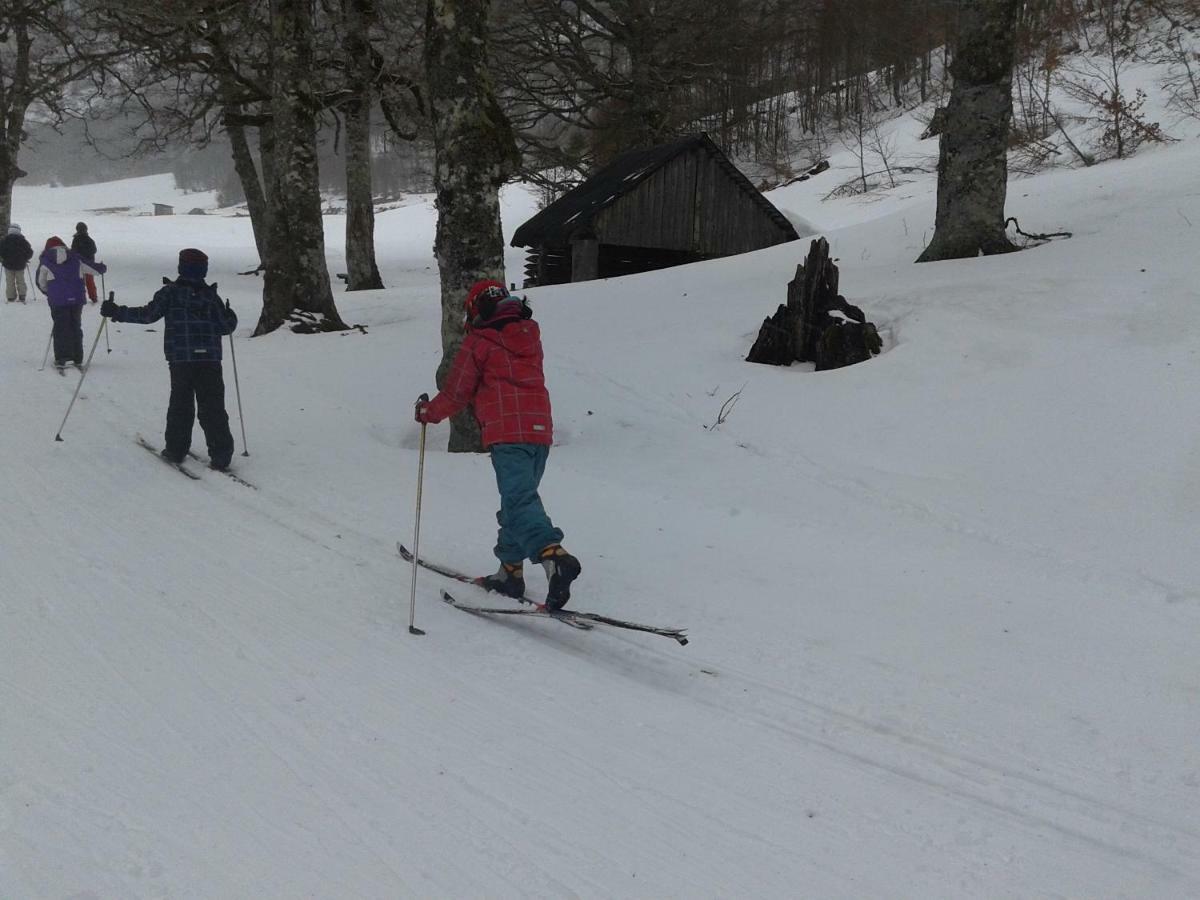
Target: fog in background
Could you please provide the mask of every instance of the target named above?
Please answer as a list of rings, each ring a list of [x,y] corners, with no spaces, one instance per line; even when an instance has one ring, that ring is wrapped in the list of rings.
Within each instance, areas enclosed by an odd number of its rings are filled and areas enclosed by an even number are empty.
[[[21,185],[70,186],[172,172],[180,189],[198,191],[217,190],[222,207],[243,203],[244,194],[235,172],[227,139],[219,132],[205,147],[193,142],[175,141],[158,150],[138,151],[138,119],[132,116],[96,117],[88,119],[71,118],[56,126],[44,123],[29,123],[20,163],[28,174],[17,183]],[[373,162],[374,189],[377,199],[386,200],[404,193],[432,190],[432,149],[421,143],[398,141],[379,136]],[[335,121],[322,128],[320,142],[321,188],[334,198],[345,195],[344,141]],[[382,126],[375,134],[383,135]]]

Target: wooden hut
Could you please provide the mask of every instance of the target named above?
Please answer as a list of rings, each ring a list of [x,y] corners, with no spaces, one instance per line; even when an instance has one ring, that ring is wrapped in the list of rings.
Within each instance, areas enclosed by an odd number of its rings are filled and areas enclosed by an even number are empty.
[[[799,238],[792,224],[752,184],[706,134],[696,134],[654,148],[627,152],[520,226],[512,237],[512,247],[530,247],[523,286],[558,284],[624,275],[752,251]]]

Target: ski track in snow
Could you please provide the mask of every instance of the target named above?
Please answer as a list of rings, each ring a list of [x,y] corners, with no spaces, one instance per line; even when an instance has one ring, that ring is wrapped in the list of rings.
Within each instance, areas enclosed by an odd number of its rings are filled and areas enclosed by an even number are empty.
[[[6,390],[0,485],[6,516],[0,654],[0,897],[787,896],[1193,896],[1200,892],[1200,826],[1196,814],[1194,633],[1197,613],[1188,560],[1155,574],[1092,541],[1138,537],[1118,520],[1102,531],[1105,497],[1047,474],[1016,497],[1003,486],[1038,474],[1018,459],[976,508],[978,472],[926,461],[922,429],[971,432],[927,409],[910,438],[889,418],[870,441],[870,415],[956,402],[956,388],[915,401],[956,378],[984,383],[1039,364],[1044,349],[988,302],[988,276],[953,264],[894,275],[883,261],[873,276],[902,339],[872,365],[839,375],[748,370],[722,341],[771,309],[794,261],[781,251],[623,280],[620,300],[609,283],[543,290],[549,374],[563,443],[552,455],[544,495],[586,560],[573,607],[690,629],[688,648],[601,627],[580,634],[551,621],[476,620],[435,601],[443,579],[420,572],[418,619],[427,637],[406,634],[409,571],[392,546],[410,535],[416,457],[406,398],[432,381],[437,316],[425,258],[428,228],[394,251],[423,286],[397,288],[396,305],[339,294],[339,304],[370,323],[372,336],[247,339],[256,285],[220,274],[243,318],[238,345],[253,456],[234,459],[257,492],[203,469],[197,484],[144,457],[133,434],[159,442],[167,390],[158,332],[122,327],[96,361],[59,445],[52,438],[76,382],[35,371],[45,342],[45,304],[0,311],[0,370]],[[435,429],[427,464],[422,549],[463,568],[485,561],[495,493],[487,460],[440,453]],[[112,219],[106,261],[128,274],[124,302],[157,284],[132,241],[150,242],[162,260],[230,225],[178,219],[156,240],[141,221]],[[680,288],[697,302],[744,285],[745,309],[713,300],[711,328],[665,369],[653,361]],[[973,366],[922,376],[940,352],[920,346],[926,330],[942,341],[965,315],[975,321]],[[1104,339],[1107,311],[1082,296],[1042,320]],[[1040,250],[1031,283],[1046,305],[1073,288],[1053,254]],[[908,290],[939,298],[944,279],[980,279],[977,293],[921,309]],[[847,259],[895,219],[879,217],[840,235]],[[1171,183],[1195,183],[1194,149],[1162,154]],[[829,436],[769,420],[784,403],[827,424]],[[750,386],[726,425],[706,433],[720,402],[745,382]],[[647,330],[601,330],[617,302]],[[1056,503],[1047,525],[1021,519],[1039,496]],[[1066,178],[1099,178],[1091,172],[1046,177],[1049,196],[1069,196]],[[1010,423],[1019,440],[1042,440],[1043,421]],[[879,406],[840,419],[870,392],[885,394]],[[1156,540],[1182,549],[1189,535],[1163,527]],[[1063,528],[1061,546],[1043,541],[1043,529]],[[608,366],[602,343],[628,351]],[[87,308],[85,341],[98,321]]]

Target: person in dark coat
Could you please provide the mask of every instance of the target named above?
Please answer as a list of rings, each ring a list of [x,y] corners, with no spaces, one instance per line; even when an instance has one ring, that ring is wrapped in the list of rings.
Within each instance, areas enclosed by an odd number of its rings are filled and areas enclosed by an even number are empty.
[[[36,283],[46,296],[53,320],[53,340],[56,366],[62,368],[69,361],[81,366],[83,359],[83,338],[81,324],[82,309],[86,302],[85,298],[84,275],[99,275],[106,271],[104,264],[97,262],[86,263],[77,253],[68,249],[60,237],[54,236],[48,239],[40,258],[35,275]]]
[[[211,468],[223,471],[229,467],[235,449],[225,405],[222,365],[222,338],[236,330],[238,320],[228,303],[221,300],[214,285],[205,283],[209,258],[200,250],[189,248],[179,252],[178,279],[172,282],[167,280],[148,305],[141,307],[124,307],[107,298],[101,306],[101,314],[117,322],[150,323],[165,318],[164,353],[169,366],[171,387],[162,457],[174,462],[182,462],[190,449],[194,422],[198,418],[206,440]]]
[[[97,251],[97,247],[94,241],[89,235],[86,223],[79,221],[76,225],[76,232],[73,237],[71,247],[82,259],[90,263],[94,261]],[[97,291],[93,276],[86,273],[84,279],[88,297],[92,303],[97,303]]]
[[[0,261],[5,271],[5,289],[7,301],[25,303],[27,290],[25,275],[27,267],[33,256],[33,250],[27,239],[22,234],[19,225],[14,223],[9,226],[8,233],[0,242]]]

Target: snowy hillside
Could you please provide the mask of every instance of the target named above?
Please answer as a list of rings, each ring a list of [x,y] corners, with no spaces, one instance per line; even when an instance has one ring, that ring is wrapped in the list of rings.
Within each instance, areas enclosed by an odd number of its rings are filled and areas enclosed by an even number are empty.
[[[933,221],[932,175],[877,196],[822,203],[820,178],[775,192],[777,205],[826,229],[848,297],[881,326],[887,352],[866,365],[822,374],[743,363],[759,324],[777,305],[809,242],[639,277],[530,291],[543,332],[558,435],[542,496],[584,566],[572,606],[644,622],[688,627],[692,644],[599,628],[584,634],[545,620],[481,621],[439,603],[440,577],[421,573],[416,620],[428,636],[407,634],[409,575],[393,544],[411,538],[417,464],[413,398],[432,387],[440,331],[431,203],[419,202],[378,216],[383,292],[337,295],[341,313],[368,333],[248,338],[259,310],[249,220],[220,215],[155,218],[134,214],[175,196],[158,178],[76,189],[17,189],[14,216],[37,246],[87,220],[120,302],[146,302],[185,245],[210,252],[211,276],[243,317],[235,343],[250,455],[234,462],[256,491],[209,472],[193,484],[135,446],[137,433],[160,443],[168,388],[158,326],[119,325],[100,347],[60,444],[52,440],[76,384],[39,367],[50,323],[44,302],[0,307],[0,499],[5,521],[0,581],[0,898],[782,897],[1197,896],[1200,892],[1200,587],[1200,145],[1193,140],[1081,171],[1060,170],[1011,183],[1009,209],[1028,230],[1073,230],[1074,238],[1006,257],[913,266]],[[445,426],[434,427],[426,464],[421,549],[468,572],[491,571],[496,488],[487,458],[445,454]],[[533,211],[532,197],[514,188],[504,197],[507,234]],[[330,267],[340,271],[341,218],[327,218]],[[711,429],[724,400],[741,390],[727,422]],[[100,320],[89,306],[83,324],[89,347]],[[229,405],[241,449],[228,357]]]

